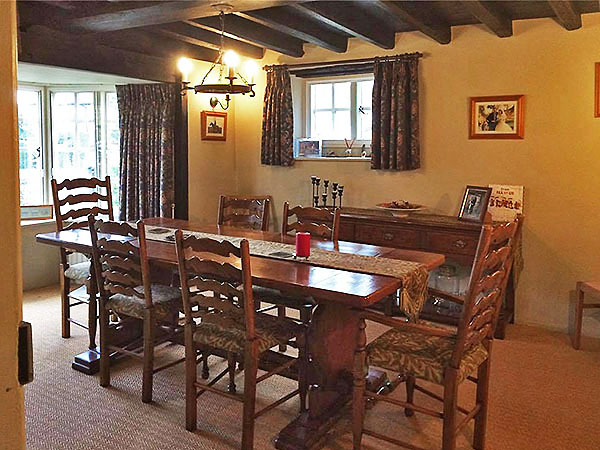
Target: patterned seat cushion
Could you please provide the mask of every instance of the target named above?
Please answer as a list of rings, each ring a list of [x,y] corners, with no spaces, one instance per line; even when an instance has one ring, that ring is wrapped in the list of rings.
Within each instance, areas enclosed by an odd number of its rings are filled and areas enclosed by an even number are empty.
[[[206,321],[198,324],[194,336],[194,341],[199,345],[215,348],[238,354],[243,354],[245,345],[245,330],[243,313],[233,315],[230,313],[225,316],[236,324],[232,326],[221,326],[215,323]],[[258,338],[258,352],[261,353],[277,345],[287,343],[289,340],[303,332],[303,326],[289,319],[281,320],[277,317],[266,314],[256,314],[255,319],[255,327]]]
[[[253,286],[253,293],[255,301],[259,301],[272,304],[284,306],[291,308],[299,309],[306,306],[314,306],[315,302],[309,297],[304,297],[300,295],[285,294],[277,290],[258,286]]]
[[[391,329],[376,339],[367,346],[367,352],[368,364],[423,379],[439,384],[443,384],[444,370],[449,364],[455,344],[455,337],[446,337],[430,336],[422,333],[395,329]],[[486,360],[488,355],[487,351],[481,344],[465,354],[460,364],[459,377],[459,383],[478,368],[478,366]]]
[[[167,318],[173,309],[181,310],[181,293],[179,288],[156,284],[151,284],[152,298],[156,319],[161,320]],[[119,294],[116,294],[111,296],[107,303],[107,308],[117,313],[140,319],[144,319],[145,300],[141,298]],[[143,287],[139,286],[136,290],[143,293]]]
[[[69,266],[65,271],[65,277],[75,282],[80,284],[84,284],[87,280],[90,275],[90,268],[91,264],[89,260],[84,262],[78,263]]]

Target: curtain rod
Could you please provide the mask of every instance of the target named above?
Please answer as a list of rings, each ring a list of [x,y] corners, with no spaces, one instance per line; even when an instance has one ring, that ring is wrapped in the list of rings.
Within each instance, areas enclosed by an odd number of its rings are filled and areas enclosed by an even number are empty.
[[[342,60],[325,62],[301,63],[295,64],[271,65],[262,66],[264,70],[269,70],[276,67],[286,67],[292,69],[297,69],[316,68],[350,64],[373,63],[376,61],[389,61],[400,60],[406,58],[420,58],[424,56],[421,52],[415,52],[414,53],[410,53],[388,56],[367,58],[346,60]]]

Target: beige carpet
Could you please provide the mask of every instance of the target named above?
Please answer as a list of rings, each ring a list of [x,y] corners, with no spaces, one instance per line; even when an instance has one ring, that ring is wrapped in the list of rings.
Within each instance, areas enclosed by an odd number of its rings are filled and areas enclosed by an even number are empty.
[[[66,341],[60,337],[59,298],[57,288],[29,292],[25,294],[24,319],[33,323],[35,381],[26,387],[27,441],[28,449],[238,449],[241,430],[241,405],[209,393],[199,398],[199,431],[191,434],[184,429],[184,373],[182,364],[155,375],[154,404],[146,405],[141,402],[141,367],[138,362],[125,360],[113,367],[112,388],[104,389],[99,386],[97,377],[84,375],[69,368],[73,355],[85,348],[87,337],[84,330],[73,327],[72,337]],[[544,449],[597,450],[600,446],[600,341],[584,340],[584,351],[573,351],[567,336],[524,326],[510,326],[506,341],[496,341],[492,373],[490,408],[487,448],[494,450]],[[440,447],[441,421],[418,414],[409,420],[399,409],[379,404],[367,413],[370,426],[420,446],[435,449]],[[255,449],[274,449],[273,442],[277,432],[293,419],[299,406],[294,399],[257,420]],[[293,388],[293,383],[275,376],[258,386],[259,405],[269,402]],[[340,421],[321,447],[338,450],[352,448],[349,420]],[[458,448],[468,449],[473,429],[470,425],[459,435]],[[385,449],[391,446],[365,436],[364,449]],[[466,387],[461,390],[464,405],[472,405],[472,388]],[[167,360],[182,353],[179,348],[171,347],[162,352]],[[417,392],[416,399],[435,406]],[[79,317],[84,318],[85,307],[80,307]],[[212,363],[215,367],[221,364],[215,357]],[[370,327],[370,334],[382,332]],[[243,385],[241,375],[237,387]],[[393,395],[402,395],[402,388]]]

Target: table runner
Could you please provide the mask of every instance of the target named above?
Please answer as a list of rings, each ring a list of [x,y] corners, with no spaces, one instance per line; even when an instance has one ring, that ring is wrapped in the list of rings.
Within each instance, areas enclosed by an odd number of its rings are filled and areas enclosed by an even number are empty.
[[[408,261],[379,257],[342,253],[335,251],[311,248],[311,255],[309,259],[294,259],[295,245],[252,239],[248,239],[250,254],[256,256],[287,260],[319,266],[356,272],[388,276],[400,279],[403,283],[400,298],[400,307],[410,320],[416,321],[427,297],[428,271],[424,265]],[[175,242],[175,229],[163,227],[146,226],[146,238],[150,240],[169,242]],[[208,233],[183,230],[184,236],[192,235],[198,238],[208,238],[219,241],[227,241],[239,247],[240,241],[247,238],[227,236]]]

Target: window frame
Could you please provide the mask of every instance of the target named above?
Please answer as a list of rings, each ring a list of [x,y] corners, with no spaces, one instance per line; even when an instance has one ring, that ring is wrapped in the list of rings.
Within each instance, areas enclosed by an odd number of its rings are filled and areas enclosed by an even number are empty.
[[[364,145],[370,146],[372,139],[356,139],[358,128],[358,94],[357,83],[361,81],[369,81],[374,79],[373,74],[358,74],[360,75],[335,76],[317,77],[303,80],[305,84],[304,91],[304,104],[306,105],[303,124],[302,135],[311,139],[312,129],[312,104],[311,86],[317,84],[350,82],[351,96],[350,107],[351,127],[350,125],[351,133],[350,139],[355,139],[354,148]],[[328,139],[323,139],[322,142],[323,149],[345,149],[346,147],[344,140]],[[332,92],[332,110],[335,110],[334,105],[334,95]],[[336,90],[332,87],[332,91]]]

